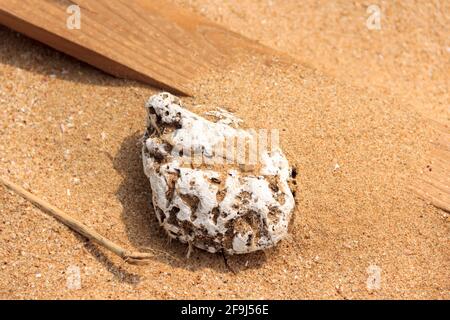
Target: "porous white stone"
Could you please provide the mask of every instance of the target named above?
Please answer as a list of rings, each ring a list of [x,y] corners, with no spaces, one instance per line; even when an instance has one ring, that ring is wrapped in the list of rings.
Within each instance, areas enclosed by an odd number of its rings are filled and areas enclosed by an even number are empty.
[[[151,97],[146,105],[148,113],[148,123],[142,150],[144,171],[150,181],[153,207],[158,220],[170,237],[213,253],[222,250],[229,254],[241,254],[272,247],[287,235],[289,223],[295,203],[289,184],[293,181],[292,172],[287,160],[280,149],[262,152],[258,165],[249,166],[232,163],[225,153],[217,152],[228,138],[242,138],[250,145],[255,143],[255,137],[246,131],[235,128],[240,121],[223,109],[208,114],[218,118],[216,122],[210,121],[184,108],[178,98],[168,93],[164,92]],[[196,163],[193,154],[199,155],[203,162]]]

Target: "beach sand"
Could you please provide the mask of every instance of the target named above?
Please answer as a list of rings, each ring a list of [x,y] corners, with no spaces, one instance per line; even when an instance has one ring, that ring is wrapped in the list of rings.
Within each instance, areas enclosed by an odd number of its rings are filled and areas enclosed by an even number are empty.
[[[219,0],[172,0],[172,1],[244,35],[297,57],[303,62],[332,76],[368,90],[375,90],[378,95],[392,94],[401,100],[401,104],[416,110],[426,117],[448,124],[450,120],[449,94],[450,47],[448,26],[450,22],[450,1],[430,1],[426,2],[409,0],[400,2],[384,1],[349,1],[345,0],[333,1],[322,0],[314,1],[299,1],[291,0],[283,1],[269,0],[265,1],[245,0],[239,1],[239,5]],[[366,23],[370,15],[366,8],[375,3],[381,11],[380,30],[369,30]]]
[[[195,82],[195,98],[183,98],[188,108],[199,113],[216,106],[235,112],[249,128],[280,129],[280,144],[289,160],[298,170],[297,204],[288,237],[275,248],[263,252],[229,257],[227,267],[223,256],[195,250],[187,259],[187,246],[168,239],[159,226],[150,205],[150,187],[142,169],[139,141],[145,129],[145,100],[159,90],[133,82],[116,79],[4,28],[0,28],[0,101],[2,108],[0,115],[0,174],[8,177],[123,246],[136,249],[149,248],[158,252],[147,266],[133,266],[91,244],[21,198],[0,186],[0,299],[107,298],[194,298],[301,299],[450,298],[449,219],[447,213],[420,200],[408,188],[428,163],[425,155],[435,134],[426,117],[444,122],[448,120],[448,76],[440,67],[448,66],[448,53],[430,49],[430,56],[422,56],[423,43],[408,28],[383,31],[385,39],[356,26],[366,19],[365,4],[307,5],[303,8],[294,8],[290,1],[277,2],[247,1],[226,5],[211,1],[187,1],[182,4],[229,27],[297,57],[302,63],[287,64],[270,57],[252,57]],[[418,22],[424,16],[428,19],[417,32],[433,43],[445,44],[447,35],[440,26],[443,16],[430,20],[438,8],[418,3],[388,6],[388,16],[408,23],[407,12],[415,12]],[[368,38],[382,47],[385,64],[380,64],[371,56],[378,50],[365,43]],[[397,39],[410,39],[407,58],[394,54],[401,47]],[[345,26],[352,30],[351,42],[343,44],[338,36]],[[436,67],[433,78],[423,77],[422,72],[427,63]],[[73,270],[80,271],[80,285],[73,286]],[[391,68],[403,60],[408,67]],[[353,52],[359,52],[361,59],[351,59]]]

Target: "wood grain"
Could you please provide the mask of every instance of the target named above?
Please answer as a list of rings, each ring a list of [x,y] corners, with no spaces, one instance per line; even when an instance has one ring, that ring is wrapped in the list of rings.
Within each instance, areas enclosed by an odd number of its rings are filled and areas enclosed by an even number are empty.
[[[163,1],[141,0],[71,0],[0,0],[0,23],[115,76],[142,81],[171,91],[178,94],[192,95],[190,84],[192,80],[219,66],[223,68],[239,56],[251,54],[256,51],[270,53],[272,50],[183,9]],[[66,10],[72,4],[80,5],[81,13],[81,29],[70,30],[67,26],[67,20],[70,15]]]
[[[438,138],[433,142],[429,156],[429,164],[423,169],[423,173],[421,175],[416,181],[412,188],[420,197],[437,207],[445,211],[450,213],[450,130],[448,126],[434,121],[432,121],[432,126],[438,130]]]

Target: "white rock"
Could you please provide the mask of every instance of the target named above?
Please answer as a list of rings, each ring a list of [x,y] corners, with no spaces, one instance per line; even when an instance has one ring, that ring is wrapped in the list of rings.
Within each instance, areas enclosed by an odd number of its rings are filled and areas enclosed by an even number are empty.
[[[153,205],[157,218],[170,237],[213,253],[222,250],[229,254],[241,254],[272,247],[287,235],[289,223],[295,203],[290,187],[292,171],[282,151],[278,149],[260,153],[260,160],[258,164],[249,166],[231,162],[229,155],[225,152],[219,152],[227,139],[238,138],[244,139],[248,145],[256,144],[254,136],[243,130],[231,127],[228,122],[223,121],[211,122],[183,108],[180,100],[169,93],[161,93],[151,97],[146,105],[148,112],[148,123],[142,150],[144,171],[151,183]],[[194,153],[204,161],[198,163],[191,157]],[[239,122],[233,118],[233,126]]]

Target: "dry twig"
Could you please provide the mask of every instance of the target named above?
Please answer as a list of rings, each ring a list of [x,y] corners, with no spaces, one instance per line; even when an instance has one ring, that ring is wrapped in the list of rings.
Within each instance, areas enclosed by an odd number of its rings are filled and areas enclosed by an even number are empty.
[[[92,241],[98,244],[119,256],[127,262],[130,263],[137,264],[142,263],[149,259],[154,258],[154,255],[151,253],[135,252],[127,250],[121,247],[98,233],[82,223],[78,221],[46,201],[34,195],[18,185],[1,176],[0,178],[0,183],[32,203],[70,228],[71,229]]]

